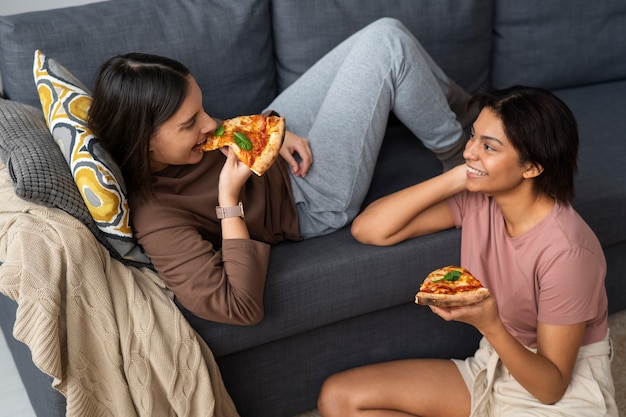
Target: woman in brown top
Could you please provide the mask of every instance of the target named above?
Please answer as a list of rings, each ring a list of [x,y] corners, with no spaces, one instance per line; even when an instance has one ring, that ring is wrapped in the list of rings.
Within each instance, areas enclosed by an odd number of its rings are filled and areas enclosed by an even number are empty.
[[[391,110],[439,158],[446,170],[460,163],[465,140],[463,128],[474,120],[466,106],[469,96],[441,71],[406,28],[396,20],[385,18],[373,23],[341,43],[273,101],[269,107],[285,116],[288,129],[279,159],[262,177],[250,176],[251,172],[230,150],[203,153],[199,148],[206,135],[217,127],[217,122],[203,111],[201,90],[187,68],[180,63],[165,57],[136,53],[113,57],[102,66],[96,84],[89,116],[91,126],[119,164],[128,188],[134,232],[162,278],[181,304],[199,317],[224,323],[254,324],[263,318],[263,293],[271,244],[285,240],[296,240],[326,234],[343,227],[355,217],[367,192]],[[240,201],[245,209],[245,215],[217,219],[215,207],[236,207]]]

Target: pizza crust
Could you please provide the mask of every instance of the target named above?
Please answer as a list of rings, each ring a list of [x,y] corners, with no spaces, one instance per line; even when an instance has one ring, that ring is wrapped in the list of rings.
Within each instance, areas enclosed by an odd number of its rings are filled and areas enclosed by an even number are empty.
[[[261,176],[269,169],[276,159],[282,146],[285,132],[285,122],[283,117],[273,116],[269,117],[277,117],[278,119],[276,123],[272,125],[272,129],[269,133],[269,139],[266,147],[260,155],[256,159],[250,168],[256,175]]]
[[[490,296],[490,291],[486,288],[482,287],[472,291],[463,292],[455,294],[436,294],[424,292],[418,292],[415,297],[415,303],[422,305],[432,305],[442,307],[453,307],[471,305],[479,302]]]

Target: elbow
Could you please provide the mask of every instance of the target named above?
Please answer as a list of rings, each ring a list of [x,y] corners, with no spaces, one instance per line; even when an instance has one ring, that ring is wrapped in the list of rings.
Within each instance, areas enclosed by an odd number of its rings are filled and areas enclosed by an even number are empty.
[[[242,326],[252,326],[260,323],[264,318],[264,309],[262,301],[260,302],[253,301],[249,302],[242,302],[235,306],[231,306],[228,313],[228,318],[224,321],[228,324],[232,324]]]
[[[242,320],[238,324],[245,326],[251,326],[261,323],[264,318],[264,311],[262,307],[260,309],[256,309],[252,311],[245,315],[243,315],[238,319]]]
[[[391,242],[383,236],[377,228],[371,226],[370,222],[365,221],[362,217],[358,216],[353,222],[351,226],[351,233],[354,239],[358,241],[359,243],[377,246],[389,246]]]
[[[366,243],[365,240],[366,236],[364,235],[363,228],[360,221],[358,216],[353,222],[350,230],[352,235],[354,239],[361,243]]]
[[[564,391],[560,393],[551,397],[552,398],[548,398],[544,401],[543,402],[542,400],[543,404],[549,405],[553,405],[560,401],[563,397],[565,393],[565,391]]]
[[[538,398],[539,402],[545,405],[553,405],[557,403],[562,397],[562,396],[557,397],[559,398],[553,397]]]
[[[230,306],[230,314],[233,321],[236,324],[244,326],[250,326],[258,324],[264,319],[264,311],[263,296],[259,298],[253,298],[243,297],[237,300],[235,304]]]
[[[553,405],[560,401],[563,397],[566,391],[567,386],[564,388],[560,388],[557,390],[552,390],[548,392],[545,391],[538,394],[536,397],[538,401],[545,405]]]
[[[240,312],[236,314],[232,313],[227,317],[222,318],[224,319],[212,319],[215,321],[233,325],[242,326],[251,326],[259,324],[264,318],[264,312],[262,309],[259,311],[252,311]]]
[[[220,306],[211,305],[199,300],[194,300],[186,305],[179,300],[178,303],[186,310],[195,316],[204,320],[225,324],[244,326],[250,326],[258,324],[264,319],[264,309],[262,301],[258,302],[231,304],[226,303]]]
[[[362,222],[358,216],[353,222],[351,226],[351,233],[354,239],[363,244],[374,244],[372,238],[370,231],[369,233],[369,228],[363,225],[363,220]]]

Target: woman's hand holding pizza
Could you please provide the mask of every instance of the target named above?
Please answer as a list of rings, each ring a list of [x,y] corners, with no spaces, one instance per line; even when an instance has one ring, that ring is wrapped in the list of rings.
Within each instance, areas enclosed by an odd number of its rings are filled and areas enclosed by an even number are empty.
[[[229,147],[219,149],[228,157],[220,173],[219,180],[219,204],[222,206],[234,206],[238,204],[240,191],[242,187],[251,175],[252,171],[243,163],[238,159],[234,151]]]
[[[283,144],[280,150],[280,154],[290,166],[291,173],[296,176],[304,177],[308,171],[313,162],[312,152],[310,148],[308,140],[290,131],[286,131]],[[297,160],[295,154],[299,155],[299,160]]]
[[[480,333],[484,335],[501,326],[497,304],[493,293],[489,297],[478,303],[464,306],[454,307],[448,307],[430,306],[432,311],[447,321],[459,321],[474,326]]]

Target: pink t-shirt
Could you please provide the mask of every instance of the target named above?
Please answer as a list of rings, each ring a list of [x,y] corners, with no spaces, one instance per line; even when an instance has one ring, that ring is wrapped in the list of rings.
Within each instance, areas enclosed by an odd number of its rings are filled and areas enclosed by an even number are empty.
[[[607,299],[604,283],[606,271],[606,262],[600,243],[591,229],[569,204],[556,203],[548,215],[536,226],[522,235],[513,238],[507,233],[502,213],[493,199],[481,193],[462,192],[447,200],[457,226],[462,228],[461,265],[477,277],[495,295],[501,318],[508,330],[525,346],[536,348],[536,336],[537,322],[556,325],[563,325],[588,322],[582,344],[587,345],[601,340],[606,336],[608,327]]]

